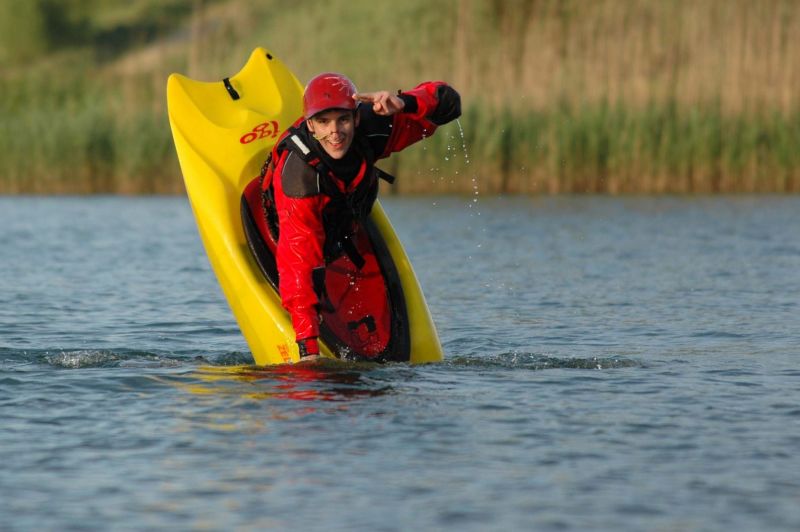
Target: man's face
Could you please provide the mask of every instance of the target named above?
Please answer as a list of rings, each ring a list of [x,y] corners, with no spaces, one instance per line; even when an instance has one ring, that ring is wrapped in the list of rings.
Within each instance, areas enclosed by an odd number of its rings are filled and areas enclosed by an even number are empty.
[[[358,121],[358,115],[348,110],[331,109],[317,114],[306,121],[308,129],[319,142],[327,154],[334,159],[341,159],[348,151],[353,141]]]

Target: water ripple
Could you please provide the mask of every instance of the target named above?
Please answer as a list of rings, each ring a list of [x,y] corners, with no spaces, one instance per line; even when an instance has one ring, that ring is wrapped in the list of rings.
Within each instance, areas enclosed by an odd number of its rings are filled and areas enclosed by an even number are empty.
[[[800,271],[798,198],[482,198],[480,218],[459,199],[386,199],[384,204],[416,269],[444,345],[445,362],[421,366],[328,363],[313,367],[256,367],[210,267],[186,198],[0,198],[4,251],[0,270],[0,445],[7,458],[0,480],[0,518],[14,530],[192,529],[239,530],[283,529],[430,530],[800,530],[799,477],[794,450],[800,447],[798,393]]]
[[[535,370],[557,369],[561,368],[570,369],[592,369],[599,370],[621,368],[640,367],[644,365],[639,361],[622,357],[558,357],[549,355],[526,353],[512,352],[486,356],[458,356],[446,359],[446,364],[451,367],[520,369]]]

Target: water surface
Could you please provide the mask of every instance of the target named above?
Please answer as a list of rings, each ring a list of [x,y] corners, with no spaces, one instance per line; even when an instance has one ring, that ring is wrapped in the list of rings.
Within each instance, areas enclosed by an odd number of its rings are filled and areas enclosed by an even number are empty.
[[[800,445],[800,199],[775,197],[691,198],[479,198],[387,198],[383,202],[416,268],[446,350],[446,362],[434,366],[325,365],[313,371],[289,367],[256,368],[211,272],[185,198],[0,198],[0,447],[4,452],[0,489],[0,530],[209,529],[524,530],[794,530],[800,528],[800,470],[795,454]]]

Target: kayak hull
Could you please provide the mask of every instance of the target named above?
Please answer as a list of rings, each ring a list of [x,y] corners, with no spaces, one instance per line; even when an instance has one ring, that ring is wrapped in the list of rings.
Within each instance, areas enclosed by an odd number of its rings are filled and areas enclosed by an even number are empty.
[[[265,276],[250,248],[242,221],[241,204],[243,191],[259,172],[266,157],[281,133],[302,114],[302,85],[283,63],[267,50],[257,47],[241,71],[222,82],[200,82],[179,74],[171,74],[166,85],[170,123],[187,193],[208,258],[257,365],[265,365],[295,362],[299,356],[289,315],[282,306],[276,289]],[[443,355],[438,335],[417,279],[406,254],[382,206],[377,201],[370,216],[371,224],[381,236],[396,271],[396,277],[401,286],[406,314],[408,337],[408,353],[402,359],[412,363],[425,363],[440,361]],[[341,356],[341,346],[321,341],[322,355],[333,357]]]

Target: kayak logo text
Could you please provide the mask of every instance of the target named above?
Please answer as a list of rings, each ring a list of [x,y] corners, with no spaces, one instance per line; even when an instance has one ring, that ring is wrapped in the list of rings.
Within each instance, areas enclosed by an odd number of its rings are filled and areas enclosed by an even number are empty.
[[[278,136],[279,132],[279,125],[277,121],[271,120],[273,121],[264,122],[257,125],[249,132],[242,136],[239,140],[241,144],[248,144],[258,139],[263,139],[269,137],[274,138]]]

